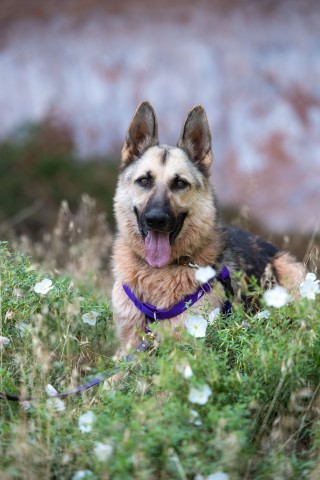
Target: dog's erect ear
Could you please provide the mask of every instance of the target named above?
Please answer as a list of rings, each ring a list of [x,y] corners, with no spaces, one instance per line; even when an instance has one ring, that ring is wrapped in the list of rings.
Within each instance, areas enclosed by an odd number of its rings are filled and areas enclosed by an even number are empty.
[[[158,127],[155,113],[149,102],[143,101],[138,107],[134,114],[128,129],[125,142],[122,151],[122,167],[129,165],[134,159],[142,155],[148,148],[159,144],[158,135]]]
[[[178,145],[182,149],[186,150],[190,158],[204,173],[208,174],[212,161],[211,134],[205,110],[201,105],[196,105],[189,113],[185,122]]]

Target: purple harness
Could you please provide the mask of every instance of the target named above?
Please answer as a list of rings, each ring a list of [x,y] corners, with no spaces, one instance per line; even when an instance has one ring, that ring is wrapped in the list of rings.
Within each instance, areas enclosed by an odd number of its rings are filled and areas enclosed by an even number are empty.
[[[224,303],[222,311],[223,314],[230,314],[231,310],[230,296],[234,295],[228,268],[224,266],[219,274],[211,279],[206,283],[201,285],[193,294],[188,295],[182,300],[168,309],[158,309],[154,306],[140,301],[134,294],[128,285],[123,284],[123,289],[134,304],[145,316],[148,324],[161,320],[170,319],[179,315],[196,303],[206,293],[212,290],[213,286],[212,284],[215,278],[222,284],[226,294],[227,299]],[[56,393],[51,397],[64,397],[73,394],[85,391],[101,383],[106,379],[114,375],[120,369],[115,365],[111,370],[103,373],[84,384],[60,393]],[[150,343],[146,338],[138,344],[132,355],[125,356],[125,361],[132,361],[135,353],[146,351],[150,347]],[[3,400],[19,402],[23,400],[34,400],[30,397],[23,399],[19,396],[0,391],[0,400]],[[146,333],[151,333],[151,331],[146,325]]]
[[[224,265],[220,273],[203,284],[192,294],[187,295],[184,299],[180,301],[168,309],[157,309],[157,307],[148,303],[143,302],[136,297],[134,293],[128,285],[123,284],[123,288],[126,294],[135,305],[145,316],[148,324],[158,321],[174,318],[188,309],[213,288],[213,280],[216,279],[222,284],[228,297],[232,294],[233,296],[233,290],[231,284],[230,274],[227,267]],[[231,313],[231,302],[227,299],[224,303],[222,313],[227,314]]]

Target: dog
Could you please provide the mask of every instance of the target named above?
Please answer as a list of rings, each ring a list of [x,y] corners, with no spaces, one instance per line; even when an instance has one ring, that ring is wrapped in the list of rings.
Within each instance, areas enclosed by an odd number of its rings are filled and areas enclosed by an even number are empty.
[[[195,266],[214,266],[215,272],[226,271],[229,285],[226,290],[226,281],[218,282],[192,306],[165,322],[173,331],[185,323],[188,314],[201,314],[224,305],[226,294],[234,293],[234,301],[247,300],[246,287],[240,287],[237,279],[242,271],[246,286],[253,276],[262,287],[273,281],[283,286],[294,295],[305,274],[305,267],[288,253],[281,251],[263,239],[238,228],[224,225],[220,217],[215,194],[210,182],[210,173],[212,161],[211,134],[205,110],[201,105],[197,105],[189,112],[176,147],[159,143],[157,118],[150,102],[144,101],[137,108],[130,123],[122,151],[120,170],[114,201],[114,207],[117,229],[113,250],[113,269],[115,280],[112,293],[112,300],[115,324],[120,342],[120,356],[126,354],[130,348],[136,347],[152,315],[147,316],[139,304],[156,306],[156,312],[171,308],[199,289],[199,282],[195,277]]]

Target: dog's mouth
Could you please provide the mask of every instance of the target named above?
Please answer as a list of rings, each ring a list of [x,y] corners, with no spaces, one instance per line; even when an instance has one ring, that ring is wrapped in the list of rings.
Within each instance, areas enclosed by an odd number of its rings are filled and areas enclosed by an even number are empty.
[[[179,234],[182,228],[185,219],[187,215],[187,212],[183,212],[178,215],[176,221],[168,227],[170,231],[152,229],[147,227],[146,223],[141,218],[136,208],[134,209],[140,233],[144,241],[145,251],[145,257],[149,265],[155,268],[160,268],[167,265],[169,263],[171,256],[171,248],[172,244]]]

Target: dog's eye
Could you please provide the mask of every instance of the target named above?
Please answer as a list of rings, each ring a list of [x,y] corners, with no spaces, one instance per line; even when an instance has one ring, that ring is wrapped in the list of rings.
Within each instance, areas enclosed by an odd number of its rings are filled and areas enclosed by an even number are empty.
[[[136,181],[140,186],[145,187],[150,185],[150,178],[146,177],[142,177],[140,178]]]
[[[189,184],[184,180],[180,179],[176,179],[173,184],[173,189],[180,190],[182,190],[186,188]]]

